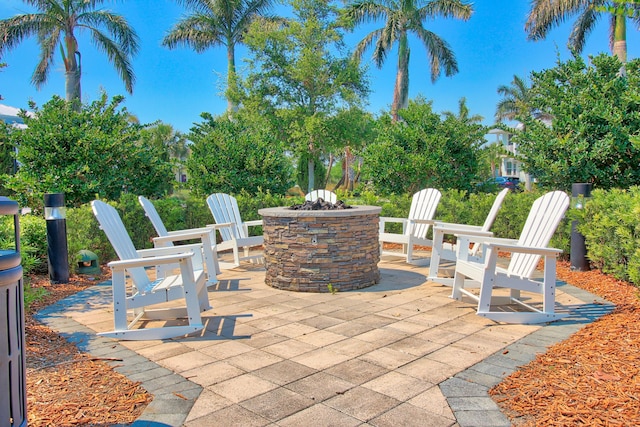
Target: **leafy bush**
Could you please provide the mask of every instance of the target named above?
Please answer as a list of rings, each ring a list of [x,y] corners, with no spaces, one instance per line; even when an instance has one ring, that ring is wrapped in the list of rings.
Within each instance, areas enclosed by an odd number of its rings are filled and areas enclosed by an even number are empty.
[[[226,115],[215,118],[207,113],[202,113],[203,122],[195,125],[188,137],[192,141],[190,158],[185,162],[189,177],[187,184],[193,191],[194,195],[205,196],[216,192],[238,194],[244,191],[250,194],[255,194],[261,191],[283,194],[292,186],[292,165],[290,159],[286,154],[283,143],[275,138],[275,134],[266,127],[249,120],[243,120],[241,115],[230,121]]]
[[[626,76],[620,76],[621,64],[616,57],[601,55],[592,58],[588,66],[581,57],[559,64],[555,68],[532,74],[531,109],[543,112],[553,118],[550,124],[539,121],[526,114],[516,118],[525,125],[523,131],[516,133],[513,140],[518,143],[518,154],[524,158],[527,171],[537,178],[542,186],[569,190],[573,182],[588,182],[601,189],[622,188],[640,184],[640,144],[636,143],[634,137],[640,136],[640,60],[629,61],[626,65]]]
[[[584,235],[590,261],[602,271],[622,280],[628,280],[640,285],[640,225],[637,220],[640,213],[640,187],[633,187],[628,190],[613,189],[608,191],[594,190],[591,199],[587,201],[584,211],[584,216],[577,229]]]
[[[47,263],[47,255],[46,226],[44,218],[38,218],[32,215],[27,215],[19,218],[20,224],[20,250],[22,259],[21,263],[25,274],[41,272],[46,271]],[[15,246],[14,223],[13,216],[2,216],[0,219],[0,248],[10,250],[14,250]],[[45,236],[44,240],[41,236]]]
[[[75,111],[72,105],[55,96],[40,109],[35,108],[35,117],[24,117],[27,129],[10,133],[10,139],[14,147],[19,147],[17,157],[20,167],[15,175],[4,175],[5,186],[14,192],[13,196],[21,206],[27,206],[40,211],[45,193],[64,192],[67,206],[76,207],[95,199],[96,194],[109,200],[117,200],[122,193],[128,192],[150,196],[163,194],[170,188],[173,177],[170,163],[163,161],[157,149],[139,144],[141,126],[131,123],[129,113],[124,109],[118,109],[123,97],[114,97],[109,103],[104,93],[101,98],[89,105],[83,105],[81,111]]]
[[[378,135],[375,143],[368,145],[365,149],[363,155],[362,180],[368,182],[375,191],[383,195],[408,193],[412,194],[423,188],[434,187],[443,190],[450,189],[471,190],[477,171],[478,164],[477,155],[479,146],[484,140],[485,129],[468,118],[449,114],[444,121],[432,109],[431,103],[421,98],[410,102],[408,108],[400,111],[402,121],[396,123],[386,116],[381,117],[378,122]]]

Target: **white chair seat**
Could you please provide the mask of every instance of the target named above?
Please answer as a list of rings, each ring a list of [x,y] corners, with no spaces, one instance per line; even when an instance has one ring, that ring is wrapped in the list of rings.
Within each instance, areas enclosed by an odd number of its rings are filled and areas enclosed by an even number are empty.
[[[262,220],[256,220],[243,222],[241,218],[238,206],[237,201],[234,197],[223,193],[215,193],[207,197],[207,203],[216,223],[213,227],[219,232],[222,240],[217,246],[217,251],[222,252],[228,250],[232,250],[234,259],[232,267],[240,266],[240,261],[263,259],[262,255],[250,256],[250,247],[263,246],[263,236],[250,236],[248,231],[250,226],[262,226]],[[239,252],[239,248],[243,248],[244,256],[240,257]]]
[[[201,240],[200,249],[207,273],[207,285],[210,286],[218,283],[217,276],[220,271],[217,256],[217,251],[215,243],[215,232],[213,229],[206,227],[191,229],[168,231],[152,202],[143,196],[139,196],[138,200],[157,233],[159,237],[153,238],[154,246],[159,247],[168,247],[173,246],[176,241]],[[176,266],[167,266],[167,270],[173,270]],[[200,266],[196,265],[196,269]]]
[[[458,242],[458,255],[453,284],[452,298],[461,300],[464,295],[477,301],[477,314],[496,321],[511,323],[540,323],[554,321],[569,315],[555,312],[556,262],[556,256],[563,251],[547,247],[569,205],[569,198],[564,192],[555,191],[546,194],[535,201],[530,211],[519,239],[515,241],[511,239],[504,239],[466,234],[457,234]],[[492,304],[495,304],[494,291],[500,289],[509,289],[508,303],[513,303],[527,311],[513,310],[509,311],[492,309]],[[479,261],[470,258],[468,248],[471,241],[482,245],[484,260]],[[521,291],[542,295],[542,308],[525,301],[521,296]],[[532,278],[541,256],[544,260],[544,273],[542,281]],[[497,265],[499,252],[507,252],[511,255],[507,268],[502,268]],[[479,284],[479,293],[468,290],[468,282]]]
[[[433,226],[433,243],[429,269],[428,280],[448,286],[452,286],[453,282],[453,277],[440,277],[440,260],[456,261],[457,257],[456,250],[456,246],[448,243],[444,241],[445,235],[466,234],[472,234],[481,237],[489,237],[493,235],[490,230],[501,207],[504,199],[510,190],[505,188],[497,195],[487,216],[482,226],[448,223],[434,221]],[[470,250],[469,256],[478,261],[482,259],[481,245],[476,242]]]
[[[112,271],[112,281],[114,324],[114,330],[98,334],[100,335],[125,340],[153,340],[177,337],[202,330],[201,312],[210,309],[206,287],[206,275],[203,269],[194,269],[193,257],[198,257],[201,245],[188,245],[140,250],[136,250],[115,208],[101,201],[92,201],[92,209],[97,220],[114,248],[120,260],[108,263]],[[186,318],[187,325],[139,328],[139,320],[162,320]],[[179,265],[179,273],[151,279],[148,274],[148,267]],[[173,300],[184,300],[184,305],[177,307],[153,307]],[[133,283],[130,291],[127,285],[129,279]]]
[[[419,191],[413,195],[409,214],[407,218],[380,217],[380,231],[379,236],[381,255],[401,256],[405,258],[408,263],[414,262],[413,255],[414,246],[433,246],[433,241],[427,237],[432,220],[441,197],[441,193],[437,189],[429,188]],[[402,233],[392,233],[386,231],[386,223],[398,223],[402,224]],[[402,252],[390,251],[385,250],[384,245],[386,243],[402,244]]]

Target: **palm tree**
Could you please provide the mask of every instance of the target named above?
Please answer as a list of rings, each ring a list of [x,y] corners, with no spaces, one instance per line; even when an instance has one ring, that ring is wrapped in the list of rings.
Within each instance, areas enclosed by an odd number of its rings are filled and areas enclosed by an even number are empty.
[[[34,7],[40,12],[19,15],[0,21],[0,52],[14,48],[29,36],[36,36],[40,45],[40,60],[32,76],[32,83],[39,89],[46,81],[51,67],[54,63],[54,55],[58,44],[65,67],[66,101],[81,100],[81,56],[76,34],[85,31],[90,33],[91,40],[98,50],[104,52],[119,74],[128,93],[132,93],[135,78],[129,59],[138,52],[138,36],[122,16],[97,8],[105,0],[23,0]]]
[[[532,96],[531,89],[521,77],[514,75],[513,79],[510,85],[502,85],[498,87],[497,92],[504,97],[498,103],[496,109],[495,118],[498,123],[504,120],[514,120],[519,116],[531,116],[539,120],[550,120],[551,116],[547,113],[540,111],[532,106]]]
[[[227,99],[229,112],[237,109],[234,99],[237,94],[235,55],[235,45],[242,43],[245,35],[251,24],[255,19],[265,16],[267,12],[273,5],[273,0],[175,0],[180,4],[192,10],[191,14],[180,19],[164,38],[163,44],[171,50],[179,46],[188,46],[200,53],[209,48],[225,45],[227,52],[228,71],[227,82]]]
[[[467,124],[477,124],[483,121],[483,116],[476,114],[470,116],[470,111],[466,103],[466,97],[461,97],[458,102],[458,113],[447,111],[443,112],[444,118],[451,118],[456,119],[461,122]]]
[[[394,120],[398,121],[398,111],[407,107],[409,76],[408,66],[410,54],[408,38],[409,33],[415,34],[423,43],[427,53],[427,58],[430,64],[431,80],[435,83],[443,69],[447,77],[457,73],[458,66],[453,52],[444,40],[424,27],[424,22],[440,16],[446,18],[452,17],[465,20],[469,19],[473,12],[472,4],[459,0],[357,0],[345,9],[346,16],[354,25],[385,20],[384,26],[369,33],[356,46],[354,56],[360,58],[367,49],[375,43],[373,59],[377,67],[381,68],[388,53],[392,50],[394,45],[398,42],[398,65],[391,113]]]
[[[549,30],[562,23],[571,15],[578,15],[569,37],[568,46],[577,53],[581,53],[584,47],[586,39],[595,26],[598,20],[604,15],[609,15],[609,27],[611,50],[624,65],[626,61],[627,52],[626,43],[626,20],[627,14],[636,24],[640,24],[640,15],[626,12],[640,10],[640,6],[635,2],[596,0],[533,0],[531,9],[527,18],[525,29],[530,40],[540,40],[545,38]]]

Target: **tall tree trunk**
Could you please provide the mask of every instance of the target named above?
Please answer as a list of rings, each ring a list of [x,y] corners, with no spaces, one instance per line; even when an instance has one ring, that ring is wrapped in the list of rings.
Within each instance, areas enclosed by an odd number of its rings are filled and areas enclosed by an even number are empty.
[[[65,71],[66,86],[65,84],[66,93],[65,91],[66,99],[69,102],[80,101],[81,97],[80,77],[80,70],[78,69],[76,70]]]
[[[81,57],[80,53],[77,49],[77,42],[73,34],[71,33],[65,36],[66,56],[63,48],[61,47],[62,54],[65,67],[65,94],[67,102],[75,102],[74,109],[79,111],[81,107],[81,86],[80,82],[81,78],[81,66],[80,61]]]
[[[408,45],[408,41],[406,33],[403,33],[400,37],[399,41],[398,64],[393,101],[391,112],[393,121],[399,121],[398,111],[408,106],[408,88],[409,82],[408,71],[409,55],[410,53]]]
[[[315,164],[314,160],[311,156],[308,160],[308,184],[307,193],[308,193],[314,190],[315,184],[314,173],[315,175]]]
[[[315,166],[314,151],[314,147],[313,136],[308,144],[309,156],[307,161],[308,163],[308,185],[307,194],[315,189]]]
[[[331,174],[331,170],[333,166],[334,160],[334,156],[332,152],[330,152],[329,155],[329,163],[326,174],[324,183],[323,188],[327,188],[327,187],[329,183]]]
[[[226,96],[227,100],[227,111],[229,115],[238,111],[238,107],[237,100],[238,94],[237,79],[235,61],[235,47],[233,43],[228,43],[227,49],[228,69],[228,75]]]
[[[622,64],[619,73],[622,76],[626,75],[627,50],[626,35],[626,19],[623,13],[617,13],[615,16],[614,41],[613,46],[613,53],[619,60]]]
[[[345,149],[345,177],[346,175],[345,182],[345,187],[348,191],[352,191],[354,186],[354,181],[355,173],[352,166],[353,162],[353,155],[348,145]]]

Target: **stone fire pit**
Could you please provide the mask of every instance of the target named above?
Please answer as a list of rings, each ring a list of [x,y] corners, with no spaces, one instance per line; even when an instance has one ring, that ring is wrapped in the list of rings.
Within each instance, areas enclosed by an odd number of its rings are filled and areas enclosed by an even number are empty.
[[[374,206],[353,206],[347,209],[307,210],[293,210],[288,207],[266,208],[258,211],[263,218],[264,250],[266,272],[265,283],[271,287],[293,291],[314,292],[344,291],[358,289],[376,284],[379,280],[379,214],[382,208]]]

